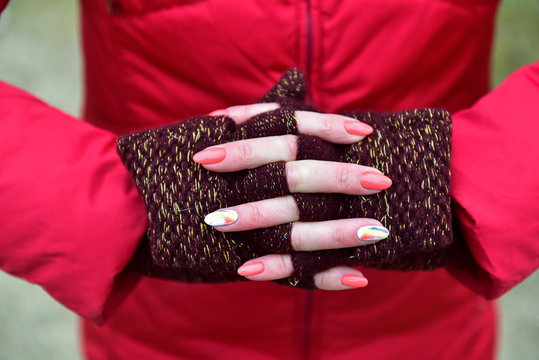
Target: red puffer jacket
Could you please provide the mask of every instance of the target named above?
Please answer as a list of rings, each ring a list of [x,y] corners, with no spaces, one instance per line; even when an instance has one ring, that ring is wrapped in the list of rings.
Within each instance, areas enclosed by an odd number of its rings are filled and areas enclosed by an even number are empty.
[[[489,59],[497,0],[274,0],[270,1],[206,0],[81,0],[87,90],[84,122],[79,122],[6,83],[0,83],[0,268],[40,285],[63,304],[84,317],[84,349],[89,359],[299,359],[485,359],[493,357],[495,341],[494,303],[485,300],[499,296],[537,269],[539,259],[539,176],[536,157],[539,153],[539,63],[521,69],[488,96]],[[126,268],[147,224],[144,206],[114,150],[117,134],[161,125],[231,105],[255,102],[288,68],[301,67],[308,76],[310,100],[328,113],[354,109],[395,110],[427,106],[442,106],[454,112],[453,190],[454,210],[471,252],[447,269],[430,272],[405,273],[364,270],[371,283],[365,289],[343,292],[305,291],[269,283],[186,284],[138,277]]]

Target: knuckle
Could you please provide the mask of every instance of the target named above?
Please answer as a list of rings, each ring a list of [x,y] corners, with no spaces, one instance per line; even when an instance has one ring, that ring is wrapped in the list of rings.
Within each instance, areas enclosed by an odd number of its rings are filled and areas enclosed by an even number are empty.
[[[315,284],[317,288],[322,289],[331,289],[334,287],[333,284],[333,277],[332,277],[326,272],[322,272],[324,273],[319,273],[315,275]]]
[[[293,135],[286,135],[284,136],[285,142],[285,151],[287,152],[286,157],[289,161],[291,160],[295,160],[296,158],[298,147],[298,140],[297,136]]]
[[[292,271],[292,270],[289,265],[285,259],[285,256],[278,256],[277,259],[276,265],[276,269],[280,275],[286,276],[289,275]]]
[[[250,160],[252,156],[253,152],[252,146],[247,142],[245,141],[241,141],[243,142],[238,143],[238,149],[237,147],[238,153],[238,160],[242,162],[246,162]]]
[[[262,224],[266,222],[266,217],[259,207],[253,204],[245,204],[246,209],[248,214],[248,219],[250,223],[256,225],[258,224]]]
[[[302,235],[296,223],[292,228],[290,237],[291,239],[291,243],[292,247],[295,251],[299,251],[303,250],[304,246],[304,240]]]
[[[331,119],[327,117],[323,117],[321,120],[319,130],[320,134],[320,137],[327,138],[331,137],[334,133],[335,126],[335,122],[331,120]]]
[[[346,166],[338,166],[335,170],[335,177],[336,185],[337,189],[341,190],[345,190],[351,188],[353,184],[354,179],[353,178],[351,170]]]
[[[286,171],[286,175],[287,181],[290,191],[295,191],[300,185],[302,183],[301,178],[301,173],[298,169],[298,167],[297,163],[293,162],[287,162],[285,166]]]

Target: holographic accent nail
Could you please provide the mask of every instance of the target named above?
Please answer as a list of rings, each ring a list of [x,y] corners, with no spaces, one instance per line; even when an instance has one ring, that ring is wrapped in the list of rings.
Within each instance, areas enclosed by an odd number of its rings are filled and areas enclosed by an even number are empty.
[[[358,229],[357,234],[358,239],[364,244],[368,244],[382,240],[389,236],[389,230],[382,226],[365,226]]]
[[[213,226],[217,226],[228,225],[232,224],[236,222],[238,218],[238,213],[233,210],[217,210],[205,216],[204,220],[207,225]]]

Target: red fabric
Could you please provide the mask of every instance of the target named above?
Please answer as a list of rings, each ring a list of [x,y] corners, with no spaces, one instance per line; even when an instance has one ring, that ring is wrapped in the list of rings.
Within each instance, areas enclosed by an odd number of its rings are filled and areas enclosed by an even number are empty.
[[[65,304],[90,320],[109,319],[102,328],[84,321],[85,352],[90,359],[177,358],[291,359],[309,356],[313,359],[369,358],[492,359],[495,345],[494,304],[466,288],[462,283],[487,297],[498,296],[537,268],[537,222],[531,217],[538,212],[537,177],[531,164],[538,149],[531,138],[539,124],[531,121],[539,112],[533,96],[538,93],[537,65],[517,73],[498,90],[471,107],[488,90],[489,58],[497,0],[361,0],[256,1],[218,0],[82,0],[82,18],[87,92],[84,118],[90,123],[117,133],[148,128],[231,105],[254,102],[290,67],[297,66],[306,72],[314,105],[328,112],[358,109],[393,110],[427,106],[444,106],[453,112],[470,107],[455,115],[454,195],[458,219],[474,259],[464,259],[450,269],[458,282],[445,271],[404,273],[364,270],[371,283],[365,290],[342,292],[306,292],[269,283],[187,284],[144,278],[136,282],[124,268],[146,224],[141,204],[113,150],[114,136],[72,119],[6,85],[2,85],[0,147],[3,158],[0,173],[1,228],[0,267],[39,284]],[[108,13],[106,3],[115,3],[115,14]],[[114,306],[125,296],[125,301],[113,312]]]
[[[137,276],[123,271],[129,262],[147,225],[144,206],[132,184],[127,171],[115,153],[115,135],[76,120],[50,107],[20,90],[0,82],[0,116],[2,127],[0,134],[0,152],[2,159],[0,170],[0,231],[2,238],[0,245],[0,268],[12,274],[41,285],[54,297],[70,309],[98,323],[113,310],[136,282]]]
[[[452,196],[455,201],[455,211],[460,222],[463,234],[474,258],[465,258],[449,267],[452,274],[466,285],[489,299],[498,297],[519,283],[539,266],[539,170],[537,164],[539,153],[539,142],[535,139],[539,131],[539,62],[516,72],[493,92],[483,98],[471,108],[457,113],[454,117],[454,127],[452,161]]]

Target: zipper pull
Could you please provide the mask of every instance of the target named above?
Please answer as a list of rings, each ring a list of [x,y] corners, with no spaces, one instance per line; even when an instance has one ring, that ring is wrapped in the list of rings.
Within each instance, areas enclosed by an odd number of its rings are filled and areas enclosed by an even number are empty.
[[[117,14],[121,12],[121,9],[120,0],[105,0],[107,10],[109,14]]]

